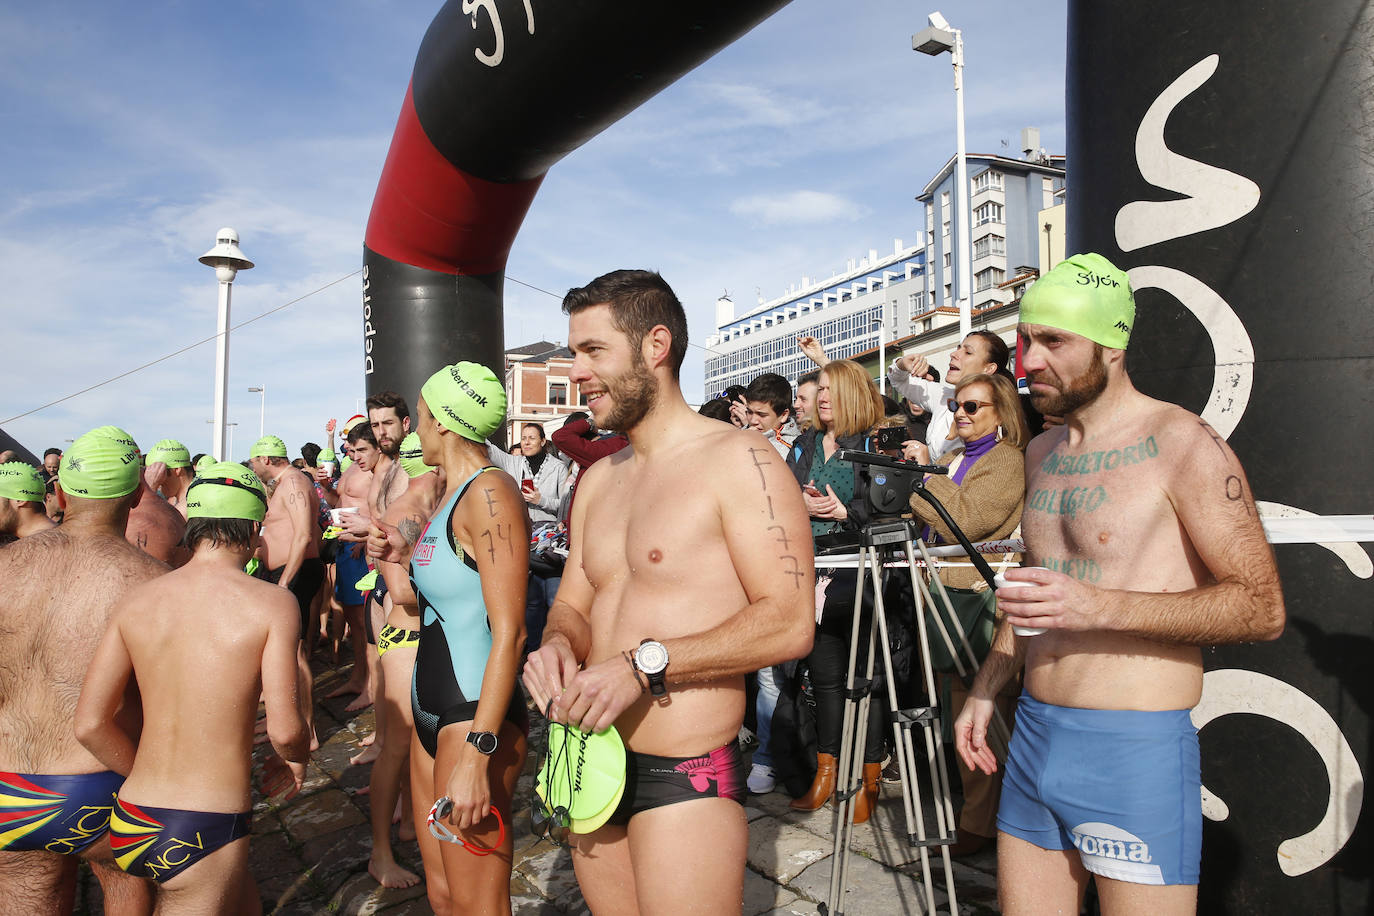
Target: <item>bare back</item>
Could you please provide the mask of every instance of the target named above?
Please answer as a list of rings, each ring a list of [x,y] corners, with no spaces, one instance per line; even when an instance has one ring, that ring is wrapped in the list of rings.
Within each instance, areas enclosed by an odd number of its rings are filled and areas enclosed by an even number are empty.
[[[741,578],[744,565],[798,573],[783,587],[789,591],[811,587],[812,563],[800,493],[794,485],[768,492],[762,467],[791,485],[791,476],[773,448],[751,431],[742,431],[696,416],[673,431],[676,446],[640,460],[631,446],[591,466],[582,478],[573,522],[572,551],[562,584],[574,593],[588,585],[594,592],[590,606],[591,649],[585,663],[590,666],[635,648],[643,638],[662,640],[705,632],[741,612],[753,599]],[[675,688],[665,703],[644,695],[616,719],[616,727],[634,751],[669,756],[701,753],[735,740],[744,714],[744,678],[732,675]],[[750,547],[763,552],[752,557],[739,543],[742,532]]]
[[[253,735],[264,666],[275,664],[279,677],[294,679],[298,618],[297,604],[290,594],[235,570],[206,569],[194,563],[139,588],[127,597],[110,625],[118,628],[143,697],[144,725],[134,766],[120,793],[131,801],[192,810],[235,812],[250,808],[250,773]]]
[[[1198,417],[1174,405],[1133,394],[1103,430],[1080,434],[1060,426],[1034,440],[1026,452],[1027,495],[1022,530],[1028,549],[1026,564],[1044,566],[1099,588],[1152,593],[1179,593],[1213,584],[1217,578],[1199,553],[1198,541],[1218,538],[1218,528],[1235,524],[1210,507],[1219,498],[1210,467],[1219,456],[1235,462],[1234,455]],[[1194,707],[1200,697],[1203,674],[1199,646],[1101,631],[1053,630],[1025,640],[1027,689],[1039,700],[1063,706],[1112,709],[1181,709]],[[1242,477],[1236,477],[1234,500],[1249,496]]]
[[[152,557],[175,567],[180,567],[190,555],[181,545],[185,532],[185,519],[183,513],[145,486],[140,502],[130,510],[126,533],[127,540]]]
[[[300,528],[308,533],[309,539],[304,555],[306,559],[319,556],[319,530],[314,520],[317,500],[313,485],[304,475],[292,468],[280,474],[269,500],[268,511],[263,523],[259,556],[263,564],[270,570],[284,566],[290,553],[292,542]]]
[[[5,582],[5,600],[0,603],[0,770],[27,773],[63,774],[96,772],[106,769],[76,741],[72,723],[86,670],[104,633],[112,607],[129,589],[167,573],[168,567],[116,535],[79,535],[59,526],[0,549],[0,581]]]

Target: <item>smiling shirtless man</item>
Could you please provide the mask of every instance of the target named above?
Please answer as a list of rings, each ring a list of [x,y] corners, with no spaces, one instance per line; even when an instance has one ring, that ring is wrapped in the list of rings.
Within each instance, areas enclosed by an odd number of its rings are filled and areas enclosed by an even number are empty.
[[[615,724],[627,747],[627,780],[622,801],[605,826],[576,840],[573,862],[585,899],[596,914],[740,911],[747,838],[744,776],[736,739],[745,709],[744,674],[808,653],[814,629],[814,573],[809,527],[799,490],[777,452],[753,433],[698,416],[684,401],[677,376],[688,344],[685,315],[674,293],[656,272],[617,270],[567,294],[563,307],[570,316],[571,379],[578,384],[598,427],[627,433],[631,445],[586,470],[572,517],[572,551],[539,648],[528,660],[523,680],[540,709],[550,709],[551,719],[598,731]]]
[[[1195,414],[1138,393],[1125,371],[1125,352],[1136,314],[1127,276],[1104,258],[1092,254],[1069,257],[1033,285],[1021,302],[1019,333],[1032,402],[1043,413],[1066,417],[1066,423],[1033,440],[1026,453],[1027,498],[1022,527],[1030,568],[1012,571],[1006,577],[1033,585],[997,590],[1004,619],[955,728],[956,744],[967,765],[992,773],[997,762],[984,740],[996,693],[1025,660],[1025,691],[1018,707],[998,816],[999,891],[1003,913],[1077,912],[1091,872],[1105,913],[1187,913],[1195,911],[1201,844],[1199,749],[1188,711],[1200,700],[1203,681],[1202,646],[1278,638],[1286,621],[1277,570],[1243,468],[1221,436]],[[1016,636],[1011,627],[1044,628],[1042,635]]]

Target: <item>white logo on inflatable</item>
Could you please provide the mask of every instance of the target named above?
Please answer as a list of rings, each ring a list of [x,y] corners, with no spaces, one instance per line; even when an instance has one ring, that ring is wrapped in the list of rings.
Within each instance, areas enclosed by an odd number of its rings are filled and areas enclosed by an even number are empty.
[[[1157,97],[1142,119],[1136,135],[1136,161],[1142,177],[1157,187],[1183,195],[1179,200],[1129,202],[1118,211],[1115,222],[1116,243],[1123,252],[1225,226],[1254,210],[1261,193],[1255,182],[1227,170],[1201,163],[1168,149],[1163,132],[1172,110],[1216,73],[1220,56],[1213,54],[1188,69]],[[1191,718],[1198,729],[1214,719],[1234,712],[1261,715],[1287,724],[1309,740],[1325,764],[1331,785],[1327,808],[1319,824],[1309,833],[1283,841],[1277,850],[1280,869],[1289,876],[1301,875],[1329,861],[1348,841],[1361,811],[1364,781],[1357,762],[1336,722],[1322,706],[1293,686],[1257,672],[1240,669],[1221,669],[1205,673],[1202,699]],[[1134,290],[1157,288],[1173,296],[1196,317],[1211,339],[1215,357],[1214,383],[1201,417],[1228,439],[1246,410],[1252,391],[1255,354],[1252,342],[1239,316],[1221,296],[1201,281],[1177,269],[1159,265],[1145,265],[1128,271]],[[1338,556],[1353,574],[1368,579],[1374,570],[1362,545],[1352,542],[1321,544]],[[1225,803],[1203,786],[1203,812],[1210,820],[1223,820],[1230,814]],[[1313,515],[1308,511],[1272,502],[1257,502],[1258,511],[1264,517]]]
[[[474,55],[478,61],[489,67],[495,68],[503,62],[505,49],[504,34],[500,16],[495,0],[463,0],[462,11],[469,16],[472,27],[475,31],[479,27],[478,10],[485,12],[493,30],[494,38],[494,49],[488,53],[479,48],[474,49]],[[534,16],[531,0],[523,0],[526,17],[528,34],[535,35]]]

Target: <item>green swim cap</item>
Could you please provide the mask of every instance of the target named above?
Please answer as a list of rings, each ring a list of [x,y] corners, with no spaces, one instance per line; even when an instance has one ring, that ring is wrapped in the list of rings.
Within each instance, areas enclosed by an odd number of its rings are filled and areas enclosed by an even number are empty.
[[[331,462],[336,460],[335,453],[330,449],[324,449],[318,454],[317,459],[318,462]]]
[[[0,498],[43,502],[45,494],[45,483],[36,468],[24,462],[12,461],[0,464]]]
[[[1124,350],[1128,345],[1135,318],[1135,303],[1127,275],[1101,255],[1089,253],[1072,256],[1061,262],[1032,285],[1021,299],[1019,319],[1021,323],[1043,325],[1076,333],[1105,347]]]
[[[150,464],[160,461],[169,468],[184,468],[190,466],[190,453],[186,446],[173,439],[164,439],[156,443],[147,454],[145,463]]]
[[[186,492],[187,518],[243,519],[260,522],[265,518],[267,505],[264,487],[254,472],[235,462],[216,462],[198,473]]]
[[[65,494],[92,499],[117,499],[128,495],[138,488],[142,476],[138,449],[129,433],[115,427],[106,426],[95,429],[79,437],[64,454],[59,467],[59,480]]]
[[[262,437],[253,444],[250,451],[250,457],[274,457],[287,458],[288,454],[284,441],[279,436],[267,435]]]
[[[355,462],[347,455],[343,455],[339,462],[340,471],[345,471]]]
[[[410,478],[417,478],[434,469],[423,462],[421,446],[417,432],[411,432],[402,440],[399,453],[399,463]]]
[[[195,467],[196,474],[199,475],[202,470],[211,466],[216,463],[214,457],[208,454],[205,454],[196,462]]]
[[[578,828],[578,822],[590,822],[604,812],[608,818],[624,788],[626,780],[626,754],[623,742],[614,726],[601,733],[590,733],[558,723],[549,723],[547,736],[549,751],[537,776],[535,791],[549,808],[564,808]],[[591,832],[580,829],[576,832]]]
[[[483,443],[505,420],[506,396],[503,384],[489,368],[473,362],[463,361],[443,368],[433,374],[422,386],[421,393],[433,415],[446,428],[474,442]]]

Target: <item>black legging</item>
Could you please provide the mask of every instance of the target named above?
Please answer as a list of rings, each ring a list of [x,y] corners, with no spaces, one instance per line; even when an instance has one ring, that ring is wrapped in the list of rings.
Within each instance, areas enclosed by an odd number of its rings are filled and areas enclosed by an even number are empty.
[[[821,624],[817,626],[813,648],[807,660],[816,704],[818,752],[839,756],[840,750],[852,623],[852,604],[855,570],[838,570],[829,588]],[[882,761],[886,726],[886,695],[881,676],[881,656],[875,663],[875,686],[868,709],[868,725],[864,755],[864,763],[878,763]],[[856,676],[861,678],[865,672],[872,615],[868,608],[871,598],[866,596],[859,640],[859,649],[856,665]]]

